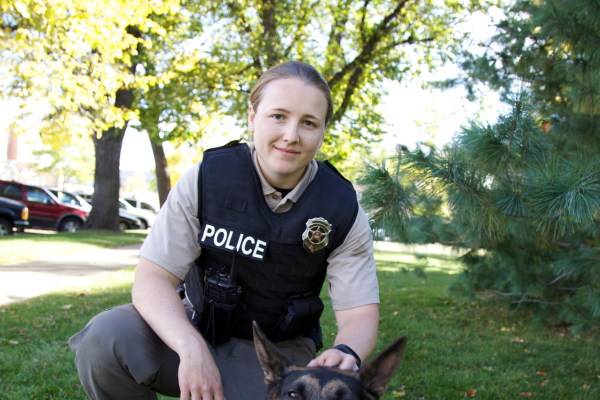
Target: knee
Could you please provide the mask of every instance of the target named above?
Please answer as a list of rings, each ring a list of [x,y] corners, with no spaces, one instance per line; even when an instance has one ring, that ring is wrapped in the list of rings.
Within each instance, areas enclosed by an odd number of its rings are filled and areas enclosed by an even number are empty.
[[[128,304],[103,311],[97,315],[79,332],[69,339],[69,345],[76,355],[75,362],[78,368],[89,366],[109,365],[117,361],[123,349],[130,349],[144,344],[140,339],[140,330],[150,329],[132,305]]]

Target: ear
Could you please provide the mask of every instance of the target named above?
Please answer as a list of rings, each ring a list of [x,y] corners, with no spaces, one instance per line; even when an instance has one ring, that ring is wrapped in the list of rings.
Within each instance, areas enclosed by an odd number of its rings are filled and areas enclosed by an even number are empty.
[[[254,126],[255,112],[253,107],[251,103],[249,106],[248,123],[248,130],[252,133],[254,133]]]
[[[403,335],[397,339],[381,352],[372,360],[362,367],[359,373],[359,378],[364,387],[370,392],[380,397],[384,394],[391,379],[395,374],[402,360],[407,341],[407,336]]]
[[[294,364],[274,346],[265,336],[261,331],[256,321],[253,321],[254,342],[257,354],[265,375],[265,383],[268,385],[280,381],[288,371],[288,368]]]

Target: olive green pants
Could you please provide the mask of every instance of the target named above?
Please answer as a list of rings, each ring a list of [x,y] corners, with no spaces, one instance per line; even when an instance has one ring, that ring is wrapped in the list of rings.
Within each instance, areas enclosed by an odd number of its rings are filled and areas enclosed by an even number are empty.
[[[179,356],[164,343],[147,324],[131,303],[106,310],[93,318],[84,329],[73,336],[69,342],[71,348],[75,353],[75,364],[83,387],[90,400],[116,399],[121,400],[157,399],[157,393],[171,397],[179,397],[178,374]],[[225,399],[230,400],[254,400],[267,398],[263,372],[256,354],[253,341],[234,338],[229,342],[218,346],[218,356],[207,342],[221,375]],[[311,339],[301,337],[293,340],[279,342],[275,345],[297,365],[304,366],[315,357],[315,345]],[[185,307],[189,318],[192,309]]]

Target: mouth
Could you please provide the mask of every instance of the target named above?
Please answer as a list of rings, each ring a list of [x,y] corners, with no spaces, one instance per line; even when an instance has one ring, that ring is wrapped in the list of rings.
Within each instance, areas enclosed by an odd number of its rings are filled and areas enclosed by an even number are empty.
[[[279,153],[290,156],[300,154],[300,153],[301,152],[290,149],[287,149],[274,147]]]

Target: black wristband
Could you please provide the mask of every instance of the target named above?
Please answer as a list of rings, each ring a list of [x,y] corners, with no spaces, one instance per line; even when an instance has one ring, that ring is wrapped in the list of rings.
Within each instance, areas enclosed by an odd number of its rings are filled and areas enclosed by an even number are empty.
[[[344,344],[340,344],[332,348],[342,351],[342,352],[353,356],[356,360],[357,365],[360,369],[361,364],[361,360],[359,356],[348,346]]]

